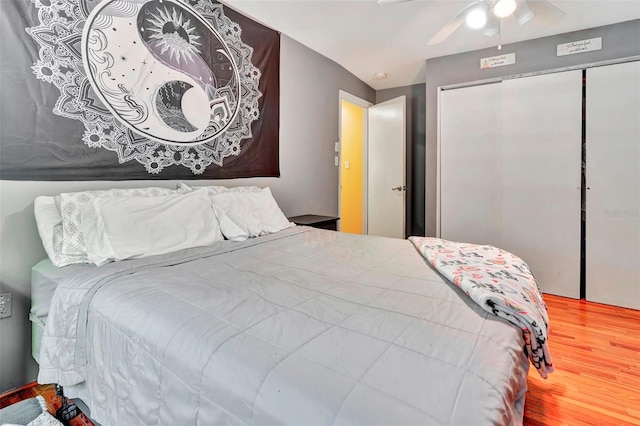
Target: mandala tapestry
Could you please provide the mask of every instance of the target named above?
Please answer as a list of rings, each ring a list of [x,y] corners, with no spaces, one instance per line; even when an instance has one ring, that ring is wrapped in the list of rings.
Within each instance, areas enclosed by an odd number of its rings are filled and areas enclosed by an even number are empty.
[[[211,0],[16,0],[2,3],[1,55],[0,179],[60,180],[201,179],[265,176],[279,176],[278,154],[279,110],[279,34]]]

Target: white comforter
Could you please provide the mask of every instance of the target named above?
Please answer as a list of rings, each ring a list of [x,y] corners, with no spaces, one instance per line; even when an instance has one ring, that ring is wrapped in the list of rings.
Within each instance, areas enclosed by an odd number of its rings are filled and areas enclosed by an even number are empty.
[[[409,241],[353,235],[300,227],[241,243],[222,242],[211,247],[83,269],[61,283],[54,296],[41,349],[39,383],[85,384],[84,398],[96,420],[104,425],[317,424],[521,424],[528,363],[520,330],[463,299],[457,289],[428,267]]]

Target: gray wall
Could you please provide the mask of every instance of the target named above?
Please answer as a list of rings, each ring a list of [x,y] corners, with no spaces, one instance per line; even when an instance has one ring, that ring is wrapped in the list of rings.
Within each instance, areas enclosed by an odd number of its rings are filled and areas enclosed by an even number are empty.
[[[281,177],[209,181],[189,181],[194,184],[245,185],[270,186],[284,213],[289,216],[308,213],[336,215],[338,208],[338,168],[334,166],[334,141],[338,139],[338,94],[341,89],[371,102],[375,102],[375,91],[334,62],[283,35],[281,40],[280,157]],[[33,213],[33,199],[39,195],[54,195],[61,192],[116,187],[160,186],[174,187],[176,183],[171,181],[77,182],[34,182],[0,181],[0,290],[13,292],[13,317],[0,320],[0,392],[26,383],[36,378],[37,367],[30,354],[30,324],[27,317],[30,306],[30,267],[46,256],[38,236]],[[24,73],[31,74],[31,69],[25,69]],[[1,103],[9,101],[0,98]]]
[[[425,101],[425,83],[376,91],[376,104],[404,95],[407,99],[407,124],[406,159],[406,180],[407,184],[406,203],[406,236],[415,235],[425,236]]]
[[[614,59],[640,55],[640,19],[626,22],[506,45],[499,51],[495,48],[486,49],[426,60],[426,131],[426,231],[428,236],[434,236],[436,229],[437,128],[437,87],[460,83],[579,65]],[[602,50],[558,57],[556,55],[557,44],[592,38],[602,37]],[[483,70],[480,69],[480,59],[482,58],[516,52],[516,64]]]

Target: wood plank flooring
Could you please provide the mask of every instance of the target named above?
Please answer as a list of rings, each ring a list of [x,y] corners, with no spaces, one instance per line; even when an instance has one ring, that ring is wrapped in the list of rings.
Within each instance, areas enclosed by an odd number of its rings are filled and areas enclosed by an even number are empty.
[[[621,308],[544,294],[544,299],[547,304],[550,318],[549,346],[555,370],[547,380],[542,379],[534,368],[530,369],[528,380],[529,391],[526,397],[524,424],[529,426],[552,425],[640,425],[640,311]]]

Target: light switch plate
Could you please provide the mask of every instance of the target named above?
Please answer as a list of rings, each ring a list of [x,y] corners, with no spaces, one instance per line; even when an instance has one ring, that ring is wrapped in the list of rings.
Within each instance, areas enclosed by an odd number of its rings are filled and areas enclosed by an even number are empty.
[[[334,148],[335,152],[339,152],[339,141],[337,141],[335,142],[335,146]]]
[[[9,293],[0,293],[0,319],[10,317],[12,314],[12,293],[8,292]]]

